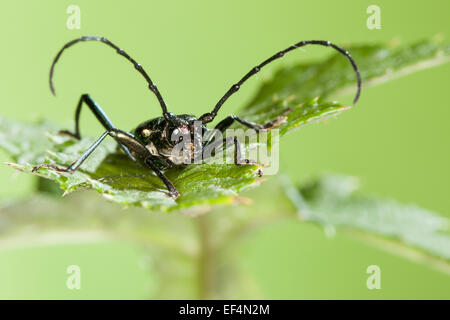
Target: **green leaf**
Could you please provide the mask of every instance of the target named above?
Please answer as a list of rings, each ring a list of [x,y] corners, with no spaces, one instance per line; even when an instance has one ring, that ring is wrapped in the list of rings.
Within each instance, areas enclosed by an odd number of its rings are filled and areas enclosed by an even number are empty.
[[[233,203],[240,200],[239,193],[256,185],[260,182],[258,174],[262,165],[238,166],[227,164],[215,164],[193,165],[168,170],[166,174],[182,194],[178,199],[174,200],[168,196],[164,185],[151,171],[135,165],[124,156],[115,152],[116,148],[113,141],[106,141],[96,150],[79,170],[73,174],[59,173],[42,168],[38,174],[43,177],[53,180],[67,193],[82,189],[95,189],[106,198],[126,206],[140,206],[150,209],[168,210],[182,209],[192,211],[202,211],[214,205]],[[270,81],[264,84],[253,100],[240,113],[245,119],[262,124],[280,117],[284,120],[278,128],[281,136],[306,124],[337,115],[350,108],[337,103],[324,101],[330,97],[354,89],[355,75],[347,60],[343,56],[336,54],[322,61],[281,68]],[[57,135],[58,127],[49,123],[27,124],[5,119],[0,117],[0,147],[10,154],[14,162],[11,166],[22,171],[30,172],[34,165],[44,162],[61,165],[67,165],[80,156],[95,139],[85,138],[79,141]],[[384,44],[352,46],[348,48],[360,68],[364,86],[375,84],[406,74],[412,71],[429,67],[449,61],[449,46],[430,41],[423,41],[416,44],[399,47],[392,47]],[[248,151],[256,146],[254,144],[246,147]],[[269,133],[268,144],[271,142]]]
[[[288,196],[297,209],[299,217],[303,220],[317,223],[325,228],[328,232],[334,233],[335,228],[351,231],[354,235],[358,235],[382,244],[386,250],[387,245],[398,249],[401,244],[410,246],[430,255],[446,260],[450,260],[450,220],[431,211],[412,204],[401,204],[394,200],[367,195],[358,191],[359,183],[358,178],[336,175],[326,175],[314,180],[307,184],[298,188],[293,187],[284,177],[284,185]],[[445,272],[450,273],[450,264],[440,263],[441,267],[445,266]],[[380,238],[371,237],[371,235],[383,237],[395,241],[389,243]]]
[[[124,205],[137,205],[150,209],[159,209],[164,210],[188,208],[203,205],[209,205],[231,203],[236,200],[238,193],[258,182],[258,171],[259,165],[237,166],[230,164],[215,164],[193,165],[179,169],[175,168],[168,171],[167,175],[177,187],[181,194],[177,201],[168,196],[165,188],[160,179],[150,171],[134,164],[124,155],[115,153],[115,141],[105,141],[81,167],[81,169],[72,174],[57,172],[41,168],[38,175],[55,181],[68,193],[81,189],[94,189],[103,194],[106,198]],[[8,152],[16,163],[10,166],[23,171],[30,172],[35,164],[42,163],[49,163],[63,165],[68,165],[93,143],[94,138],[85,138],[79,141],[66,137],[58,136],[56,127],[47,123],[42,123],[35,125],[28,125],[14,121],[0,118],[0,147]]]

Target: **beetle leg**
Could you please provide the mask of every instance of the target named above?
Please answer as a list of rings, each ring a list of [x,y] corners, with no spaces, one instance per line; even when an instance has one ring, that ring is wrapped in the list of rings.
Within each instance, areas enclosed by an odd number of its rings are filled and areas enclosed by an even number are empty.
[[[154,157],[150,153],[140,142],[136,140],[132,134],[122,130],[114,128],[113,130],[107,131],[98,139],[75,161],[67,167],[48,164],[39,164],[33,168],[32,172],[36,172],[41,168],[47,168],[55,171],[71,173],[75,172],[108,135],[112,137],[117,141],[136,153],[137,154],[144,159],[144,163],[155,172],[155,173],[163,182],[166,186],[171,197],[175,199],[180,195],[178,191],[170,180],[154,165],[153,161]]]
[[[284,122],[287,118],[286,114],[292,112],[292,108],[286,108],[275,120],[265,123],[267,124],[262,125],[248,121],[237,116],[233,115],[228,116],[217,124],[214,129],[219,131],[223,133],[227,129],[232,125],[234,121],[236,121],[244,125],[257,131],[265,130],[269,130],[278,126]],[[211,135],[206,138],[207,142],[205,146],[209,145],[211,143],[213,135],[213,131],[211,131]]]
[[[47,164],[40,164],[36,166],[32,169],[32,172],[36,172],[42,167],[54,170],[54,171],[71,173],[75,172],[90,155],[100,144],[106,137],[108,134],[108,132],[104,132],[102,136],[93,143],[79,158],[67,167],[63,167],[55,165]]]
[[[203,151],[203,160],[207,159],[211,157],[214,149],[223,144],[224,150],[233,145],[234,147],[234,165],[252,165],[258,163],[254,161],[249,159],[242,159],[240,142],[239,142],[237,137],[228,137],[221,140],[215,141],[204,146]]]
[[[171,197],[175,199],[180,195],[178,191],[171,181],[158,169],[154,163],[155,156],[152,155],[145,146],[142,145],[132,134],[119,129],[115,129],[108,133],[121,143],[140,156],[144,161],[145,165],[151,169],[160,178],[167,188]]]
[[[67,130],[63,130],[58,133],[62,134],[67,135],[79,140],[81,137],[79,125],[79,121],[82,106],[84,102],[89,108],[106,130],[110,131],[116,129],[115,127],[105,113],[97,103],[87,94],[83,94],[80,98],[75,113],[75,132],[73,133]],[[134,157],[130,153],[129,149],[118,141],[117,141],[125,153],[131,160],[135,161]]]
[[[144,160],[144,162],[150,169],[154,171],[157,176],[161,179],[167,188],[169,192],[169,195],[174,199],[178,198],[180,194],[176,188],[170,180],[155,166],[153,160],[154,156],[150,156]]]
[[[231,115],[219,122],[214,128],[222,132],[228,128],[232,125],[234,121],[236,121],[247,127],[251,128],[257,131],[264,130],[268,130],[278,126],[288,118],[284,114],[293,110],[287,108],[278,118],[263,125],[251,122],[234,115]]]

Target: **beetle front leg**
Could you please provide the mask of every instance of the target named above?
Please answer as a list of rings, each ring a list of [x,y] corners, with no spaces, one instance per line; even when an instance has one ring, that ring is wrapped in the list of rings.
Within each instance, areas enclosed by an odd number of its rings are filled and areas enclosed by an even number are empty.
[[[163,182],[166,186],[171,197],[175,199],[179,196],[179,193],[173,184],[153,163],[152,156],[146,148],[140,142],[135,139],[133,135],[125,131],[118,129],[114,129],[106,132],[96,141],[75,161],[67,167],[57,166],[59,165],[43,164],[39,164],[33,168],[32,172],[36,172],[41,168],[45,168],[60,172],[64,172],[71,173],[75,172],[108,135],[109,135],[128,148],[128,149],[133,151],[141,157],[146,165],[155,172],[155,173]]]
[[[180,194],[176,188],[170,180],[155,166],[151,157],[149,157],[144,160],[144,162],[150,169],[154,171],[157,176],[161,179],[167,188],[169,192],[169,195],[174,199],[178,198]]]
[[[32,172],[36,172],[41,168],[45,168],[53,170],[59,172],[64,172],[71,173],[75,172],[90,155],[100,144],[104,139],[108,136],[109,132],[105,132],[102,136],[93,143],[80,157],[67,167],[57,166],[59,165],[44,164],[40,164],[36,166],[32,169]]]
[[[150,154],[147,148],[140,143],[132,134],[118,129],[115,129],[109,132],[109,134],[121,143],[140,156],[140,158],[144,160],[145,165],[155,172],[155,173],[163,182],[167,188],[171,197],[175,199],[180,195],[178,191],[171,181],[155,166],[154,161],[154,156]]]
[[[59,131],[60,134],[69,136],[78,140],[82,139],[81,138],[80,127],[80,116],[83,103],[87,105],[91,111],[106,130],[110,131],[116,129],[111,121],[106,114],[98,104],[93,100],[89,94],[82,94],[79,100],[75,113],[75,128],[74,132],[63,130]],[[120,146],[125,153],[131,160],[135,161],[134,157],[131,154],[127,147],[119,143]]]

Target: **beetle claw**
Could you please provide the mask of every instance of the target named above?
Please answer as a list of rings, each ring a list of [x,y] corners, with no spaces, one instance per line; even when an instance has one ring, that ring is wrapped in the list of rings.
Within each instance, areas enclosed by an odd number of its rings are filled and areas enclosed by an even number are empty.
[[[258,163],[256,161],[248,159],[244,159],[236,163],[236,165],[258,165]]]
[[[176,190],[170,190],[169,192],[169,196],[175,200],[176,199],[180,196],[180,192],[179,194],[178,190],[174,189]]]
[[[261,168],[259,168],[257,172],[258,176],[261,177],[263,176],[263,172]]]

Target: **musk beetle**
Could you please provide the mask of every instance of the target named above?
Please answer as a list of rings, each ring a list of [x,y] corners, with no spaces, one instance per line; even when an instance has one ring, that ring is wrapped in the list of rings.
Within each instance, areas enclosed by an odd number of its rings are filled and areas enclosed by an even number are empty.
[[[123,50],[104,37],[90,36],[83,36],[65,44],[55,57],[51,66],[49,78],[50,90],[55,94],[53,79],[54,69],[64,50],[80,42],[89,41],[98,41],[110,47],[133,64],[135,68],[145,79],[151,92],[155,95],[162,109],[162,116],[142,123],[129,133],[116,128],[98,104],[87,94],[81,95],[75,113],[75,132],[63,131],[59,132],[77,139],[81,138],[79,126],[79,119],[82,106],[86,104],[106,130],[80,157],[67,167],[47,164],[41,164],[34,167],[33,171],[37,171],[42,167],[62,172],[74,173],[107,136],[111,136],[118,143],[118,147],[133,161],[150,169],[161,179],[167,188],[171,197],[177,198],[179,193],[175,186],[164,174],[165,169],[179,165],[179,161],[173,157],[173,147],[182,140],[182,136],[190,136],[195,141],[194,123],[200,124],[200,128],[203,133],[209,131],[205,124],[213,121],[222,106],[230,96],[237,92],[246,81],[261,70],[265,66],[273,61],[282,57],[287,53],[295,49],[309,45],[319,45],[333,48],[346,57],[350,62],[356,74],[357,84],[357,92],[353,102],[357,103],[361,90],[361,81],[359,71],[355,62],[346,50],[328,41],[317,40],[301,41],[277,53],[253,68],[240,80],[231,87],[218,102],[211,112],[205,113],[198,118],[187,114],[176,115],[168,111],[166,104],[158,89],[142,66]],[[239,165],[253,164],[252,160],[242,159],[239,141],[236,137],[228,137],[219,142],[212,139],[201,140],[201,152],[209,151],[213,148],[234,146],[234,164]],[[281,116],[274,120],[265,124],[257,124],[238,117],[234,115],[230,115],[216,125],[214,129],[224,132],[235,121],[247,127],[258,131],[271,129],[284,121],[285,117]],[[180,135],[179,140],[173,141],[172,137]]]

